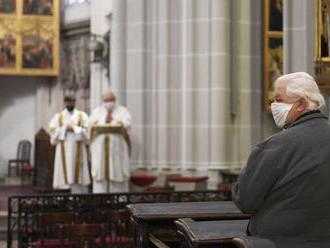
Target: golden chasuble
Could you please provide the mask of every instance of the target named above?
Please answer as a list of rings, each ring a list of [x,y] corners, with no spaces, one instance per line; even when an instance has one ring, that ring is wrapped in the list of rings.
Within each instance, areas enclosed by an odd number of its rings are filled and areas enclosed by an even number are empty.
[[[65,152],[65,141],[63,140],[60,141],[61,151],[62,167],[64,176],[64,180],[65,184],[68,184],[67,171],[66,159]],[[63,125],[63,123],[64,115],[62,111],[60,114],[59,112],[59,126],[62,127]]]
[[[79,180],[80,168],[82,164],[82,158],[81,160],[82,152],[81,153],[82,145],[82,141],[77,141],[76,143],[75,166],[74,183],[79,183]],[[78,127],[82,127],[82,112],[79,112],[78,115]]]

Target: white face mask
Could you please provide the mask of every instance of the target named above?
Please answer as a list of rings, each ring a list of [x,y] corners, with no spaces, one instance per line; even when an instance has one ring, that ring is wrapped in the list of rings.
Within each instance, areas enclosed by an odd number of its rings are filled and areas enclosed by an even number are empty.
[[[272,113],[275,123],[279,128],[284,128],[282,127],[286,124],[285,123],[287,116],[293,105],[294,104],[290,104],[284,103],[275,102],[271,104],[271,109]]]
[[[104,104],[103,104],[105,108],[109,111],[112,111],[113,110],[115,106],[115,102],[113,101],[109,101],[111,102],[104,102]]]

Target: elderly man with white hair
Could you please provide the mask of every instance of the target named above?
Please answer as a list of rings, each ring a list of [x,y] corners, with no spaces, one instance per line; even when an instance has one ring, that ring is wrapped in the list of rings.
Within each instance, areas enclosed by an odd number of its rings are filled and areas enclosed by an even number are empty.
[[[91,172],[93,180],[93,193],[126,192],[129,190],[129,179],[130,173],[129,164],[130,142],[127,130],[130,128],[131,122],[131,116],[127,108],[117,103],[115,94],[112,91],[104,93],[103,98],[103,103],[93,111],[90,117],[90,134],[91,144],[90,144],[92,167]]]
[[[322,236],[330,234],[330,126],[327,119],[319,110],[325,105],[324,100],[313,77],[303,71],[280,76],[275,83],[275,101],[271,104],[271,109],[276,125],[283,130],[255,146],[248,159],[247,164],[241,174],[237,183],[233,188],[233,199],[237,206],[244,212],[252,215],[248,229],[249,235],[266,236],[286,236],[295,237]]]

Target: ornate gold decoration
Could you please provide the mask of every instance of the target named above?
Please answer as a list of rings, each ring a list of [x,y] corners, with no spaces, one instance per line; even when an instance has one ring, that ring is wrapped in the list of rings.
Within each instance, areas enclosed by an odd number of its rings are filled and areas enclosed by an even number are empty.
[[[263,54],[264,52],[263,61],[263,100],[264,110],[268,112],[270,111],[270,104],[273,100],[273,93],[274,89],[273,86],[275,79],[279,76],[283,74],[283,28],[276,24],[283,22],[283,0],[264,0],[263,3],[264,4],[263,9]]]
[[[34,0],[30,1],[24,0],[16,0],[16,7],[15,11],[6,13],[0,11],[0,45],[6,52],[0,50],[0,74],[11,75],[51,76],[57,76],[59,73],[59,9],[60,0],[54,0],[44,1]],[[8,59],[8,51],[10,51],[11,56]]]
[[[62,167],[64,176],[64,180],[65,184],[68,184],[67,170],[66,157],[65,141],[63,140],[60,141],[61,151]],[[59,126],[62,127],[64,123],[64,115],[62,111],[59,115]]]
[[[110,134],[106,134],[104,138],[104,167],[105,179],[106,181],[110,181],[110,167],[109,169],[110,163]]]
[[[79,179],[80,171],[82,164],[82,150],[83,142],[79,141],[76,142],[76,146],[75,169],[75,174],[74,181],[77,185],[79,183]],[[82,127],[83,121],[83,117],[82,112],[79,112],[78,117],[78,127]]]
[[[321,91],[325,94],[330,95],[330,0],[316,0],[316,21],[315,44],[315,53],[314,68],[315,78],[320,87]]]

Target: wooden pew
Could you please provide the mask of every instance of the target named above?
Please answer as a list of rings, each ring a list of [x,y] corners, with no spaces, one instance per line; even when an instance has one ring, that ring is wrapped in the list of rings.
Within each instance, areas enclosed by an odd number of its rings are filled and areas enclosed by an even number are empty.
[[[330,235],[326,237],[308,237],[304,236],[300,237],[264,237],[246,236],[246,229],[248,221],[246,220],[235,220],[213,221],[195,221],[189,218],[187,219],[180,219],[174,222],[178,228],[178,232],[182,238],[181,247],[192,248],[268,248],[330,248]]]
[[[231,242],[238,248],[277,248],[276,244],[271,240],[268,239],[251,236],[244,236],[240,237],[237,237],[233,238]]]
[[[265,237],[261,238],[252,236],[245,236],[233,238],[232,243],[236,245],[237,248],[330,248],[330,234],[329,236],[311,237],[304,237],[306,236],[298,237]]]
[[[249,215],[244,214],[235,206],[233,202],[225,201],[220,201],[216,202],[188,202],[166,203],[142,204],[132,204],[127,206],[131,214],[131,219],[136,231],[137,242],[136,247],[146,248],[151,247],[150,236],[151,234],[153,242],[156,238],[165,243],[175,244],[179,244],[179,237],[177,234],[174,221],[180,218],[192,218],[196,220],[212,220],[249,219]]]
[[[207,247],[237,247],[232,241],[233,237],[242,236],[246,235],[246,229],[248,224],[248,220],[244,220],[206,221],[195,221],[189,217],[185,219],[180,219],[174,222],[178,228],[178,232],[182,238],[182,247],[192,248]]]

